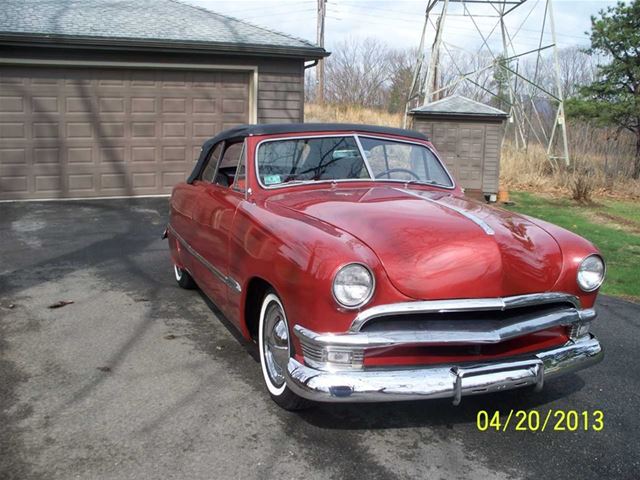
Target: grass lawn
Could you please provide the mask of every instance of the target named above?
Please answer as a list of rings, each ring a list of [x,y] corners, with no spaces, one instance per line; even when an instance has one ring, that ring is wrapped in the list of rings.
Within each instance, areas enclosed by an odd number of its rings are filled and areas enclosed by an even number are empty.
[[[634,301],[640,301],[640,202],[605,200],[586,206],[567,199],[549,198],[525,192],[511,192],[511,198],[516,204],[507,208],[521,213],[540,218],[563,227],[588,239],[600,249],[607,263],[607,277],[601,291],[607,294],[621,296]]]

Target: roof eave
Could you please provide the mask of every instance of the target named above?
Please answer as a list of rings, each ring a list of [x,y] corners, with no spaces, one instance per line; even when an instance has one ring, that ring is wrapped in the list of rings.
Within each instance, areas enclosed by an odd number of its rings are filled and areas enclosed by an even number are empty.
[[[505,119],[509,117],[509,115],[505,113],[503,114],[475,113],[459,112],[437,112],[429,111],[411,110],[408,115],[418,116],[422,116],[426,117],[430,116],[445,117],[474,118],[479,119]]]
[[[302,47],[214,42],[190,42],[170,40],[102,37],[56,35],[26,34],[0,32],[0,45],[12,45],[52,47],[68,46],[83,48],[133,50],[190,51],[200,53],[237,54],[250,55],[267,55],[279,57],[290,57],[308,60],[314,60],[327,57],[330,53],[322,48],[310,46]]]

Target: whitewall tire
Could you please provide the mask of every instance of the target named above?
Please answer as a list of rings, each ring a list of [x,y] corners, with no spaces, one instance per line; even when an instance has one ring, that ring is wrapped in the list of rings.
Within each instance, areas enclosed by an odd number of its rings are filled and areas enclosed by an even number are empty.
[[[258,340],[261,368],[266,386],[273,400],[281,407],[288,410],[298,410],[308,406],[308,402],[291,391],[286,384],[285,375],[288,361],[291,356],[291,343],[289,326],[287,320],[284,307],[280,299],[273,290],[268,290],[262,302],[260,311]]]
[[[181,268],[174,264],[174,276],[176,281],[181,288],[188,289],[195,289],[197,286],[195,282],[189,273],[185,270]]]

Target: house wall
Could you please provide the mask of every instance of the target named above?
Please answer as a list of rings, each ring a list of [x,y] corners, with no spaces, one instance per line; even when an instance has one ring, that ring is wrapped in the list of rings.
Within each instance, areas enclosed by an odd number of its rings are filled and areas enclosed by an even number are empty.
[[[250,56],[228,56],[178,53],[122,52],[52,48],[0,47],[0,200],[154,195],[170,193],[173,186],[188,176],[204,141],[225,129],[244,123],[283,123],[304,121],[304,60]]]

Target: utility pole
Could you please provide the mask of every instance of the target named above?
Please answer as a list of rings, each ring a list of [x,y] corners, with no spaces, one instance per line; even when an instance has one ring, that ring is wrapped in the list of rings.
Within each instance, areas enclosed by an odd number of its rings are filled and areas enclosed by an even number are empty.
[[[327,0],[317,0],[317,43],[319,47],[324,48],[324,38],[325,26],[326,6]],[[322,104],[324,103],[324,59],[319,59],[318,62],[316,71],[317,75],[317,80],[316,99],[317,103]]]

